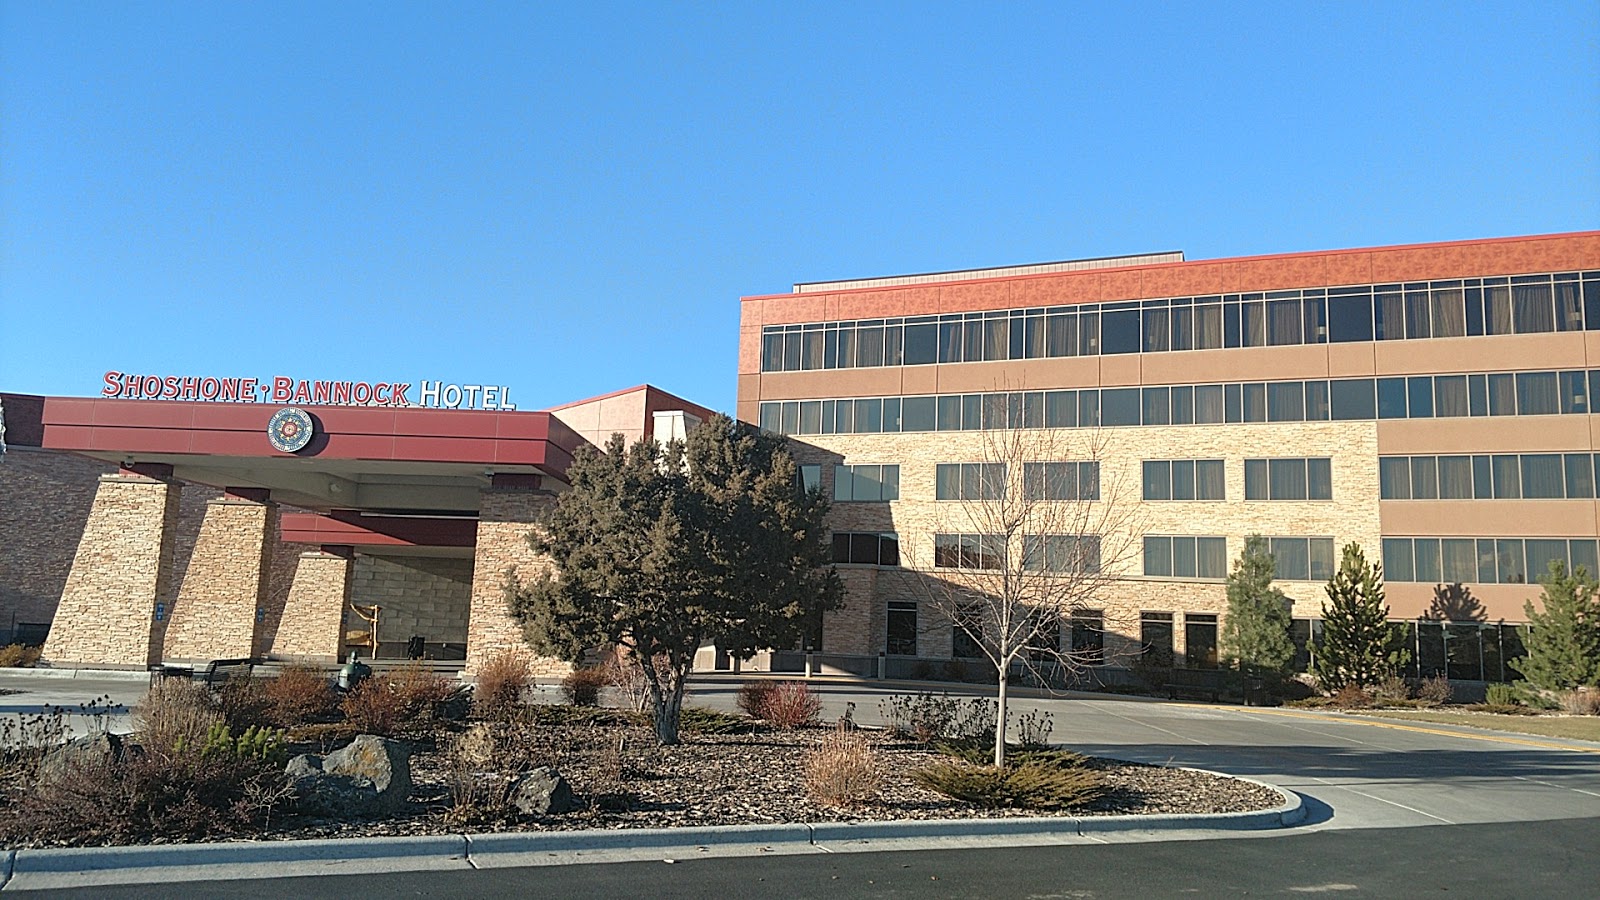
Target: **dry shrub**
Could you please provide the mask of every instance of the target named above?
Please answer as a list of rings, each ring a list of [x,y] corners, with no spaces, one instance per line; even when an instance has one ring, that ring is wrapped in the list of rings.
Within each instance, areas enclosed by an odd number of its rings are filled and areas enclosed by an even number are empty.
[[[737,708],[754,718],[765,718],[765,712],[769,698],[777,683],[770,681],[747,681],[741,684],[736,696],[736,702]]]
[[[16,798],[9,815],[0,818],[0,838],[10,845],[99,845],[201,840],[256,834],[270,826],[273,813],[287,802],[291,793],[279,763],[242,754],[185,752],[170,755],[130,754],[121,760],[85,759],[55,778]]]
[[[807,754],[805,761],[805,781],[808,794],[814,801],[825,806],[850,807],[869,803],[877,797],[882,781],[882,770],[871,742],[858,732],[841,730],[827,735],[816,749]]]
[[[1418,700],[1427,706],[1436,706],[1443,705],[1449,702],[1453,695],[1453,687],[1445,676],[1436,676],[1422,681],[1417,692]]]
[[[793,681],[776,682],[767,697],[761,717],[774,727],[785,729],[814,724],[818,721],[822,702],[804,683]]]
[[[500,720],[509,719],[522,705],[522,695],[532,680],[531,669],[525,655],[512,651],[502,651],[489,659],[479,670],[473,695],[473,711],[481,718]]]
[[[288,728],[325,718],[336,709],[338,701],[331,681],[321,669],[315,666],[302,664],[286,667],[274,678],[263,682],[262,693],[268,707],[267,713],[274,726]]]
[[[961,762],[940,762],[913,772],[910,778],[919,786],[984,808],[1065,809],[1089,803],[1104,793],[1104,781],[1096,771],[1082,767],[1072,759],[1037,756],[1004,768],[977,765]]]
[[[206,685],[186,679],[166,678],[152,683],[144,699],[134,706],[133,727],[139,733],[142,745],[150,752],[165,757],[171,756],[182,746],[201,746],[212,728],[225,722],[224,714]]]
[[[31,667],[36,664],[43,648],[18,644],[11,644],[0,648],[0,667]]]
[[[1409,684],[1405,679],[1398,676],[1390,676],[1373,687],[1372,694],[1375,700],[1381,703],[1402,703],[1411,699],[1411,689]]]
[[[609,682],[604,670],[600,668],[576,668],[564,678],[561,685],[562,693],[570,704],[578,706],[598,706],[600,691]]]
[[[339,707],[347,721],[365,733],[388,737],[414,735],[431,730],[438,717],[435,711],[456,694],[456,686],[448,679],[434,673],[422,666],[413,663],[388,673],[367,679],[345,696]]]
[[[1579,689],[1563,692],[1561,696],[1561,708],[1567,713],[1573,715],[1600,715],[1600,691]]]
[[[349,724],[355,726],[358,732],[390,737],[398,735],[405,721],[407,711],[405,702],[399,694],[392,689],[387,676],[377,676],[363,681],[348,693],[340,703],[340,709]]]
[[[1373,696],[1359,686],[1352,684],[1344,687],[1334,694],[1331,700],[1332,705],[1341,709],[1362,709],[1369,708],[1374,704]]]
[[[445,814],[446,821],[456,825],[474,825],[497,824],[510,818],[514,812],[508,798],[512,780],[502,769],[508,734],[505,723],[475,723],[449,743],[445,757],[446,779],[452,804]]]
[[[625,708],[635,711],[642,711],[650,704],[650,695],[646,676],[640,664],[630,655],[618,649],[614,649],[607,657],[602,667],[606,675],[607,684],[613,689]]]
[[[216,693],[218,705],[228,725],[238,731],[247,728],[273,725],[273,714],[264,683],[260,680],[249,678],[235,678],[227,681]]]

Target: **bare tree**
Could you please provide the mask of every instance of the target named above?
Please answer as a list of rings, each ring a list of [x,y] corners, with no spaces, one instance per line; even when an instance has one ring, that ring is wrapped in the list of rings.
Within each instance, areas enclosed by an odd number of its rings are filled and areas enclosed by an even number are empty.
[[[1068,675],[1096,661],[1061,638],[1062,628],[1088,609],[1103,608],[1107,590],[1137,557],[1136,542],[1140,533],[1137,477],[1118,466],[1103,466],[1109,439],[1103,430],[1010,429],[981,432],[979,460],[939,465],[937,493],[941,499],[932,522],[933,540],[904,541],[902,551],[926,605],[972,642],[993,667],[998,681],[993,763],[1003,767],[1005,760],[1009,677],[1017,663],[1048,684],[1048,669]]]

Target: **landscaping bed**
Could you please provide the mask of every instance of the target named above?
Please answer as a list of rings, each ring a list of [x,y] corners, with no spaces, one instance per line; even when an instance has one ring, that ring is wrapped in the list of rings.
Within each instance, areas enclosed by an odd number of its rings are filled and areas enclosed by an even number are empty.
[[[817,724],[817,700],[798,682],[741,696],[741,707],[764,709],[764,716],[685,709],[680,743],[661,747],[647,716],[619,709],[522,703],[522,675],[495,688],[480,684],[477,695],[421,672],[385,676],[340,700],[315,672],[299,671],[265,682],[236,684],[218,694],[190,684],[164,684],[134,710],[135,733],[124,740],[103,734],[68,752],[59,750],[60,724],[41,716],[22,730],[35,752],[7,748],[0,772],[0,843],[7,847],[80,846],[445,834],[1059,815],[1088,816],[1231,813],[1272,809],[1283,803],[1279,792],[1254,783],[1193,771],[1086,757],[1048,748],[1049,715],[1032,713],[1014,723],[1026,743],[1011,750],[1006,770],[987,769],[984,728],[994,729],[993,701],[902,694],[884,701],[890,729],[858,729],[850,722]]]

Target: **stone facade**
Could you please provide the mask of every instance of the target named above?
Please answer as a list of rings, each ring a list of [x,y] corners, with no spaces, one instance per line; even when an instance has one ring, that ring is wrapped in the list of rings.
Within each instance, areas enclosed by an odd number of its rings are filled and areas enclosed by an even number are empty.
[[[174,539],[181,486],[168,480],[128,473],[102,476],[56,614],[56,620],[42,653],[45,664],[67,667],[81,662],[117,668],[145,668],[160,657],[160,631],[153,627],[161,597],[170,596]]]
[[[0,540],[4,546],[0,556],[0,645],[32,637],[50,625],[61,597],[95,499],[99,476],[116,471],[114,466],[86,458],[21,446],[11,446],[0,461]]]
[[[163,635],[162,660],[193,661],[251,657],[256,651],[258,625],[265,621],[273,552],[278,543],[279,508],[273,503],[226,497],[210,502]]]
[[[353,561],[351,553],[340,554],[308,549],[294,557],[296,565],[282,610],[282,620],[276,629],[270,653],[276,658],[326,664],[338,661],[343,647],[346,612],[351,600]]]
[[[428,644],[463,644],[467,643],[473,572],[473,560],[462,558],[408,556],[377,556],[364,554],[357,557],[353,577],[353,598],[359,604],[381,606],[378,656],[399,656],[410,636],[422,635]]]
[[[1249,535],[1333,538],[1335,550],[1354,540],[1377,558],[1380,539],[1376,422],[1309,422],[1124,428],[1054,431],[823,435],[791,440],[798,463],[821,465],[823,489],[832,497],[835,465],[898,464],[899,501],[835,503],[829,520],[834,531],[894,532],[900,536],[901,570],[861,565],[840,565],[847,592],[846,607],[824,617],[824,649],[831,653],[875,655],[885,647],[885,613],[888,600],[925,600],[927,594],[908,580],[933,570],[933,534],[981,531],[962,504],[935,500],[935,473],[937,464],[986,461],[1099,460],[1102,502],[1083,505],[1080,522],[1105,524],[1103,540],[1107,569],[1118,577],[1085,607],[1104,610],[1108,651],[1137,644],[1141,611],[1174,613],[1175,650],[1183,651],[1184,613],[1222,614],[1227,606],[1223,582],[1144,577],[1142,551],[1144,535],[1226,536],[1230,566]],[[1332,501],[1244,501],[1244,459],[1274,457],[1332,457]],[[1224,459],[1226,500],[1150,502],[1142,501],[1142,464],[1145,459]],[[952,626],[924,612],[919,614],[918,654],[937,658],[951,655]],[[1322,582],[1281,580],[1278,584],[1293,600],[1296,617],[1318,617],[1323,596]],[[1018,440],[1020,445],[999,448],[995,441]]]
[[[520,488],[493,488],[482,492],[472,582],[466,677],[474,677],[484,662],[505,651],[528,654],[536,673],[543,676],[561,675],[571,671],[571,665],[561,660],[533,656],[527,647],[521,626],[511,616],[506,606],[505,589],[510,578],[526,579],[550,564],[548,559],[535,553],[527,541],[528,534],[536,527],[541,510],[556,499],[553,495],[539,490]]]

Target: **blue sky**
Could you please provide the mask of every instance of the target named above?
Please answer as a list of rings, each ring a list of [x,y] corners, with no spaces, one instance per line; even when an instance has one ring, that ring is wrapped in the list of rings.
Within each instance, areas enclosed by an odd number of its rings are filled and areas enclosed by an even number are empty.
[[[67,4],[0,1],[0,390],[93,396],[105,372],[509,384],[521,409],[543,407],[648,381],[717,409],[733,407],[739,298],[810,281],[1177,249],[1193,259],[1600,228],[1600,8],[1592,1],[1566,3],[958,4]]]

